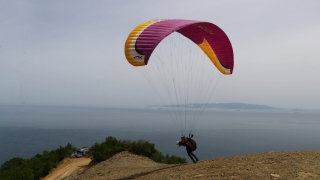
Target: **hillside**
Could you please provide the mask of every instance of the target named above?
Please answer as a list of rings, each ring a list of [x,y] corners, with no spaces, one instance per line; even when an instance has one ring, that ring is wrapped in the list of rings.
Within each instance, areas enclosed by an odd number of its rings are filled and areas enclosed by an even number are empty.
[[[169,165],[156,163],[145,157],[138,156],[127,152],[122,152],[105,161],[84,170],[78,169],[73,171],[75,172],[67,177],[63,178],[64,180],[71,179],[81,180],[88,179],[98,180],[99,179],[119,179],[123,180],[136,179],[205,179],[223,179],[227,180],[232,179],[236,180],[247,179],[251,180],[262,179],[281,179],[304,180],[320,179],[320,150],[315,151],[303,151],[281,152],[274,152],[228,157],[200,161],[195,164],[191,163],[179,165]],[[57,175],[59,172],[53,170]],[[59,166],[64,166],[63,163]]]

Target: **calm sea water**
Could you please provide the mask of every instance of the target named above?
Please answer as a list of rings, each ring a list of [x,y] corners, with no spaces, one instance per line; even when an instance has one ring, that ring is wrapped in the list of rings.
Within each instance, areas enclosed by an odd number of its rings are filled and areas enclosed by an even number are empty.
[[[53,150],[66,145],[68,142],[79,148],[85,146],[89,147],[96,142],[102,142],[108,136],[113,136],[119,139],[126,139],[133,140],[144,139],[155,144],[156,148],[164,154],[173,154],[189,159],[183,147],[178,147],[174,144],[181,136],[175,125],[164,110],[154,109],[114,109],[102,108],[68,107],[8,106],[0,106],[0,141],[1,147],[0,160],[0,164],[14,157],[30,158],[37,153],[41,153],[44,150]],[[194,138],[197,142],[198,146],[196,153],[200,159],[207,159],[227,156],[274,151],[307,150],[320,149],[320,112],[314,111],[303,111],[298,113],[291,110],[273,110],[255,111],[243,110],[239,111],[233,110],[209,110],[204,112],[194,131]]]

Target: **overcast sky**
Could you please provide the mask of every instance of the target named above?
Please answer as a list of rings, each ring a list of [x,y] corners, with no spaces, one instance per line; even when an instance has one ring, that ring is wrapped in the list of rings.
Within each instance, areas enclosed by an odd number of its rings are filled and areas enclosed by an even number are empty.
[[[320,59],[320,1],[314,0],[303,1],[297,0],[281,0],[255,1],[249,0],[235,1],[215,1],[211,0],[203,1],[168,0],[154,1],[98,1],[94,0],[90,1],[71,0],[67,1],[39,1],[18,0],[14,1],[0,1],[0,104],[76,105],[82,106],[139,107],[155,104],[158,100],[139,73],[127,61],[124,55],[124,43],[129,33],[139,24],[146,21],[156,19],[188,19],[212,22],[217,25],[225,31],[232,43],[235,57],[235,65],[233,75],[229,76],[215,92],[210,102],[215,103],[237,102],[259,104],[287,108],[320,108]]]

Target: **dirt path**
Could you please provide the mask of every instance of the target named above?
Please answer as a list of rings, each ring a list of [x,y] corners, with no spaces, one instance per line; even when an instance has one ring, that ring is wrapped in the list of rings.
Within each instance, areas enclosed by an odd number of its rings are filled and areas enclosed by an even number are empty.
[[[78,171],[84,170],[84,168],[88,166],[91,161],[91,159],[89,158],[79,158],[73,159],[67,158],[63,160],[63,161],[58,167],[51,171],[49,175],[42,179],[45,180],[59,180],[67,177],[71,175],[74,175],[78,173]]]

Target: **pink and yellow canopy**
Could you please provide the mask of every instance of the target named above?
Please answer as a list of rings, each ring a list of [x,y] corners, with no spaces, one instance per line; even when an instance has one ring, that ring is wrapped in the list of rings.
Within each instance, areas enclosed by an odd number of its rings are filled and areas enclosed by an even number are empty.
[[[234,60],[232,46],[226,34],[217,26],[212,23],[192,20],[172,19],[163,19],[161,20],[154,20],[143,23],[137,26],[129,35],[125,43],[125,55],[129,63],[135,66],[142,66],[147,65],[153,51],[161,41],[173,32],[177,32],[188,38],[200,47],[222,74],[232,74],[234,65]]]

